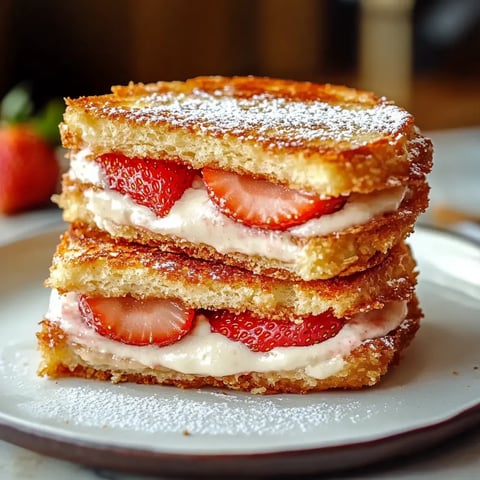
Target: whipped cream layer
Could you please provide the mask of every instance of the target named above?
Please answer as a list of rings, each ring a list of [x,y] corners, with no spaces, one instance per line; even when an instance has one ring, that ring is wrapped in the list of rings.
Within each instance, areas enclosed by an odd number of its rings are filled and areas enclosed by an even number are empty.
[[[107,369],[152,368],[163,367],[187,374],[221,376],[251,372],[288,371],[304,369],[306,374],[317,379],[324,379],[341,371],[345,364],[344,358],[364,341],[381,337],[398,327],[404,321],[407,311],[406,302],[396,302],[386,305],[383,309],[359,314],[350,319],[335,337],[315,345],[302,347],[278,347],[266,352],[254,352],[240,342],[232,341],[220,333],[211,332],[208,320],[203,315],[197,315],[193,329],[177,343],[162,347],[152,345],[144,346],[134,346],[115,341],[100,335],[93,329],[87,326],[81,317],[78,306],[78,295],[74,293],[61,294],[53,290],[51,295],[49,309],[46,317],[60,326],[68,336],[68,342],[78,345],[76,352],[85,362],[98,365],[101,361],[101,367]],[[110,360],[105,363],[106,355]]]
[[[182,238],[192,243],[201,243],[211,246],[221,253],[226,254],[235,252],[252,256],[256,255],[285,262],[299,262],[306,255],[305,250],[295,239],[321,236],[340,232],[350,227],[367,223],[376,216],[397,210],[405,195],[406,187],[396,187],[369,194],[351,194],[342,210],[310,220],[303,224],[284,231],[272,231],[249,227],[234,221],[222,214],[210,199],[201,180],[195,182],[174,205],[167,216],[157,217],[153,211],[146,207],[135,203],[128,196],[109,189],[100,165],[89,157],[91,153],[86,149],[72,155],[69,176],[74,180],[99,187],[102,189],[86,189],[84,193],[87,200],[87,209],[92,213],[97,227],[114,235],[116,230],[116,226],[121,225],[144,229],[154,233]]]

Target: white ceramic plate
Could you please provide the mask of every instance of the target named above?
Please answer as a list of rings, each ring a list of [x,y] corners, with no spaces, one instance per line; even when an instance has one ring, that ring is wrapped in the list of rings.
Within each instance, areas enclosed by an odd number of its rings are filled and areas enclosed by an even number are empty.
[[[418,293],[426,316],[421,330],[401,363],[378,387],[355,392],[345,391],[303,395],[256,396],[219,390],[180,390],[173,388],[104,383],[74,379],[55,381],[37,377],[35,373],[39,361],[34,334],[47,306],[48,292],[42,286],[59,233],[52,232],[0,248],[1,279],[0,292],[0,438],[42,453],[99,467],[164,474],[246,474],[311,473],[358,466],[401,454],[406,454],[438,442],[480,421],[480,248],[449,234],[419,228],[411,240],[421,271]]]

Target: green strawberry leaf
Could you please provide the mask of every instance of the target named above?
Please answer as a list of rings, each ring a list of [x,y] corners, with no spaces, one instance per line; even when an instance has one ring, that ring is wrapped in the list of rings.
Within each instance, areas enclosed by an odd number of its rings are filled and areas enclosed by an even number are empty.
[[[64,103],[59,99],[51,99],[39,113],[32,118],[31,123],[38,133],[48,142],[53,145],[57,145],[60,143],[59,124],[61,122],[64,110]]]
[[[63,102],[59,98],[52,99],[39,111],[34,113],[34,105],[31,96],[31,90],[27,83],[21,83],[7,93],[0,103],[0,124],[5,123],[9,124],[20,123],[31,125],[40,136],[51,145],[55,146],[60,144],[60,138],[58,126],[62,119],[64,108]]]
[[[33,111],[33,103],[31,99],[31,93],[26,84],[20,84],[12,89],[5,95],[0,104],[0,121],[8,123],[19,123],[28,120]]]

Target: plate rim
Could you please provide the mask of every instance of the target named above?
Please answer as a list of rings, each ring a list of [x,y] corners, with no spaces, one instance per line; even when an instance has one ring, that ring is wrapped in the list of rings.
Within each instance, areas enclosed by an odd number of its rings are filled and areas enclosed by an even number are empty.
[[[92,468],[100,468],[123,472],[143,474],[163,474],[177,476],[233,475],[241,476],[254,474],[258,476],[280,473],[285,474],[314,474],[346,471],[394,460],[407,456],[417,451],[435,447],[458,433],[476,429],[480,424],[480,403],[464,409],[444,420],[390,435],[385,435],[369,440],[322,447],[304,448],[291,450],[287,449],[255,453],[184,453],[166,452],[94,442],[66,437],[56,433],[44,432],[38,429],[13,425],[0,419],[0,436],[2,440],[47,456],[80,464]]]
[[[102,442],[76,438],[54,431],[44,430],[27,422],[16,422],[0,411],[0,439],[43,455],[73,462],[90,467],[133,473],[201,476],[210,475],[271,475],[276,473],[289,474],[313,474],[343,471],[372,465],[387,460],[392,460],[439,444],[456,434],[480,426],[480,398],[477,403],[457,410],[443,419],[395,433],[383,433],[370,439],[341,443],[334,445],[306,447],[288,449],[283,447],[262,452],[216,453],[173,452]],[[429,225],[417,225],[417,231],[444,236],[468,245],[480,251],[480,244],[455,232]],[[37,232],[33,235],[10,242],[0,246],[0,253],[12,246],[40,237],[60,234],[66,229],[59,226]]]

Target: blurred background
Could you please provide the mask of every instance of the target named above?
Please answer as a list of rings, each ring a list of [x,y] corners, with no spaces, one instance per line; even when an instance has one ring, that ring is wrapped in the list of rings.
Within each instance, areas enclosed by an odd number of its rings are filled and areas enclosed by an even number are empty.
[[[0,96],[21,81],[28,81],[32,87],[35,103],[40,105],[51,97],[88,95],[108,92],[111,85],[129,82],[181,79],[204,74],[255,74],[344,84],[370,89],[387,96],[410,109],[423,129],[436,129],[480,124],[480,0],[131,0],[0,0]]]

